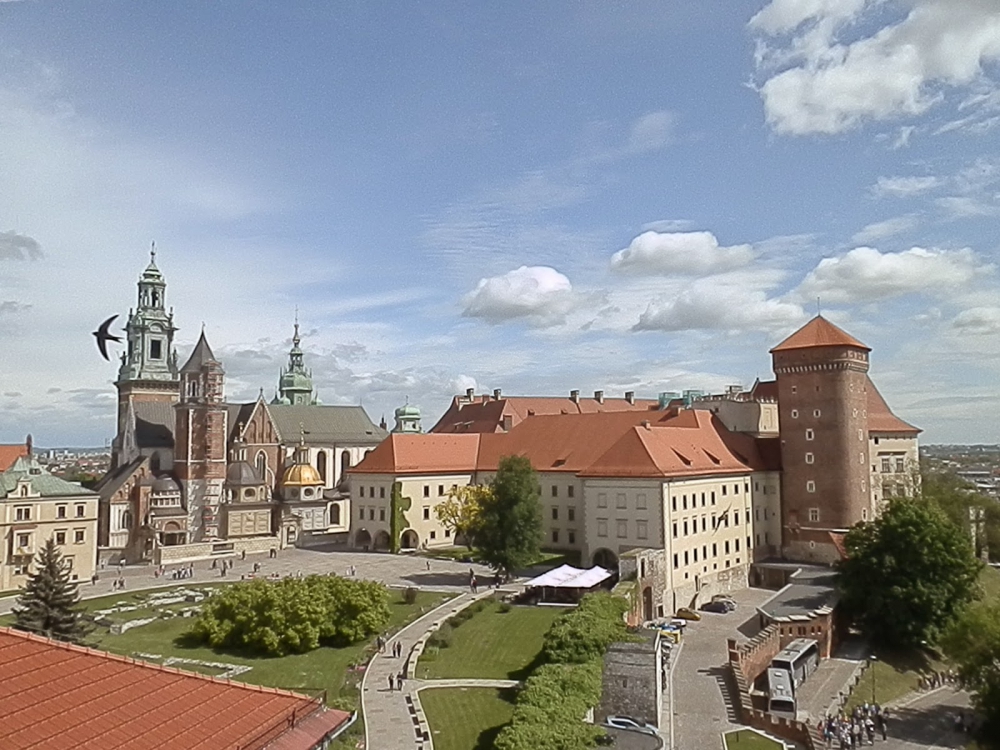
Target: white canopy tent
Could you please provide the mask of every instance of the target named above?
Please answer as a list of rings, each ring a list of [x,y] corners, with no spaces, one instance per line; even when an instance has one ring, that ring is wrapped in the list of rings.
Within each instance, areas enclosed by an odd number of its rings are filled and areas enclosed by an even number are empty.
[[[597,566],[587,569],[581,569],[568,565],[562,565],[537,577],[526,582],[525,587],[529,589],[534,588],[542,588],[544,601],[547,589],[567,590],[580,591],[588,591],[598,586],[613,576],[613,572]]]

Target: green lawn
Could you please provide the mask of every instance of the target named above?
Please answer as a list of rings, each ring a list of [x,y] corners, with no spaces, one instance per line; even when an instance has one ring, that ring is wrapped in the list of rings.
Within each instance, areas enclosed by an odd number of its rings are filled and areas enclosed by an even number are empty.
[[[501,728],[510,721],[513,711],[514,691],[488,688],[439,688],[422,690],[419,695],[433,738],[435,750],[489,750],[494,747],[494,741]]]
[[[490,599],[485,608],[454,630],[451,645],[434,653],[434,649],[428,649],[418,662],[417,677],[425,678],[523,679],[529,673],[541,650],[543,636],[555,619],[564,612],[564,608],[515,606],[505,613],[499,611],[499,603]]]
[[[877,653],[878,661],[867,669],[861,680],[852,692],[846,704],[848,711],[857,705],[872,701],[874,681],[875,702],[884,705],[890,701],[895,700],[917,689],[921,673],[928,674],[933,670],[941,670],[948,667],[945,663],[937,659],[934,655],[917,651],[899,652],[881,650]]]
[[[731,732],[724,735],[727,750],[784,750],[784,745],[761,735],[756,732],[748,730],[740,730],[735,732]]]

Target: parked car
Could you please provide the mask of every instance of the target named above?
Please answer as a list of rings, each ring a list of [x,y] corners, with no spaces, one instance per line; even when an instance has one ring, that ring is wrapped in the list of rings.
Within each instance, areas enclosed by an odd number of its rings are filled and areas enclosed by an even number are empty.
[[[702,619],[700,614],[690,608],[682,607],[677,610],[675,617],[686,620],[698,621]]]
[[[636,719],[625,716],[608,716],[601,725],[606,727],[639,732],[652,735],[658,735],[658,731],[656,727]]]
[[[722,614],[726,614],[733,610],[726,601],[717,601],[713,600],[702,605],[701,609],[704,611]]]
[[[736,606],[736,600],[731,596],[727,594],[717,594],[712,597],[712,601],[723,601],[731,604],[734,609]]]

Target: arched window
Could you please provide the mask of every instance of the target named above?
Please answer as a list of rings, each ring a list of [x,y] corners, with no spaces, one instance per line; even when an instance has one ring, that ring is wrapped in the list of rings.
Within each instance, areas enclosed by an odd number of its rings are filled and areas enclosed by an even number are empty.
[[[265,482],[267,481],[267,457],[265,451],[259,451],[256,458],[256,467],[261,480]]]
[[[317,454],[317,469],[319,474],[323,481],[324,485],[327,483],[327,454],[325,449],[320,449]]]
[[[347,480],[347,473],[351,465],[351,460],[349,450],[344,450],[341,455],[341,460],[340,481],[343,482]]]
[[[129,510],[123,510],[121,517],[121,528],[126,529],[131,529],[132,525],[132,518],[131,514]]]
[[[330,526],[337,526],[341,524],[341,509],[339,504],[330,504]]]

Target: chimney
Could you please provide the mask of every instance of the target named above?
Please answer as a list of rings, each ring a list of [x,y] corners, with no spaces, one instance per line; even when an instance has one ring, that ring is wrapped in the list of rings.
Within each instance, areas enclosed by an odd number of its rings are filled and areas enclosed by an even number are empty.
[[[493,390],[493,396],[494,400],[500,400],[502,392],[500,388],[498,388]]]
[[[26,438],[26,451],[29,458],[32,457],[33,451],[33,439],[31,434],[28,434]]]
[[[570,399],[575,403],[579,403],[579,397],[580,391],[576,389],[570,391]]]
[[[471,402],[474,398],[475,393],[475,389],[473,388],[467,388],[466,393],[466,399]]]
[[[629,404],[634,405],[635,401],[635,395],[634,391],[626,391],[624,395],[625,399]]]
[[[512,429],[513,423],[512,425],[513,419],[512,415],[504,415],[502,419],[502,428],[503,432],[508,432]]]
[[[649,430],[651,425],[650,421],[648,420],[642,420],[641,425],[644,429]]]
[[[602,405],[604,402],[604,391],[600,390],[594,391],[594,400]]]

